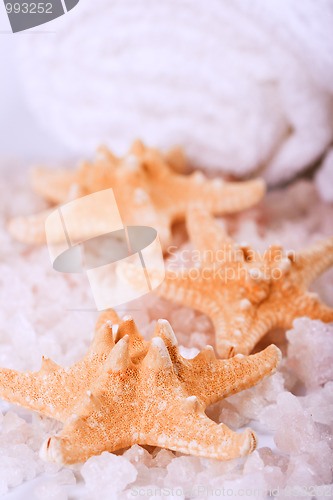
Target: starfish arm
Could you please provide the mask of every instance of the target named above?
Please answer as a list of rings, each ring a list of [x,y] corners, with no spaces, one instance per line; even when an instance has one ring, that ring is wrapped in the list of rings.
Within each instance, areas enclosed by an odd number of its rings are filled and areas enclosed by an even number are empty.
[[[88,389],[89,385],[99,372],[101,363],[105,360],[110,350],[114,347],[114,343],[110,326],[106,324],[101,326],[95,335],[87,354],[70,368],[62,368],[48,358],[43,358],[41,369],[35,372],[26,371],[22,372],[4,368],[0,368],[0,397],[10,402],[54,418],[62,422],[66,420],[77,403],[77,399]]]
[[[49,360],[43,362],[42,368],[37,372],[21,372],[0,368],[0,397],[11,403],[36,411],[42,414],[56,419],[64,423],[73,410],[77,403],[77,399],[81,393],[88,389],[91,380],[98,368],[97,367],[88,375],[82,377],[85,372],[85,363],[81,363],[67,370],[59,367]]]
[[[212,217],[208,211],[194,208],[189,210],[187,214],[187,228],[190,239],[194,246],[200,253],[202,265],[214,265],[214,263],[224,263],[230,258],[230,254],[234,247],[233,241],[219,225],[216,220]]]
[[[30,178],[31,185],[35,192],[41,195],[45,199],[53,203],[64,203],[68,198],[71,190],[71,186],[76,183],[77,177],[77,173],[72,170],[63,170],[57,171],[39,167],[37,167],[32,170]]]
[[[75,220],[75,224],[70,224],[70,239],[73,245],[74,243],[88,240],[94,236],[99,236],[109,233],[110,227],[108,216],[103,205],[97,202],[96,197],[91,204],[84,205],[69,204],[66,208],[66,219],[71,221]],[[61,210],[62,206],[58,206],[27,217],[16,217],[10,220],[8,226],[8,230],[15,239],[26,243],[37,244],[42,244],[46,243],[46,235],[45,226],[46,220],[50,214],[57,210]],[[65,228],[66,226],[61,219],[57,217],[48,221],[47,234],[47,241],[50,243],[65,245],[67,240]],[[66,200],[71,202],[71,199]]]
[[[10,220],[8,224],[8,230],[12,237],[16,240],[24,243],[31,244],[46,244],[45,223],[47,218],[51,213],[54,209],[50,209],[41,212],[37,214],[28,216],[21,216],[15,217]]]
[[[41,456],[50,461],[69,464],[86,460],[91,456],[107,451],[111,452],[139,442],[135,414],[135,408],[138,377],[138,372],[132,363],[129,356],[129,336],[127,335],[116,343],[115,347],[109,354],[98,376],[89,386],[89,390],[81,392],[76,401],[76,405],[72,407],[61,433],[48,439],[41,448]],[[134,388],[134,395],[129,389]]]
[[[212,306],[212,309],[207,313],[212,320],[215,332],[215,337],[216,349],[218,353],[221,358],[229,358],[233,356],[237,350],[239,340],[234,338],[230,338],[230,331],[227,326],[226,318],[224,308],[216,306]]]
[[[225,360],[217,360],[209,349],[201,351],[193,360],[189,360],[187,364],[189,372],[188,379],[193,380],[193,373],[197,373],[195,379],[197,383],[195,391],[200,401],[202,401],[205,407],[210,405],[224,398],[248,388],[254,386],[264,378],[275,373],[278,365],[281,359],[281,352],[275,345],[271,345],[262,351],[249,356],[237,355],[232,358]]]
[[[249,354],[253,349],[256,344],[276,323],[276,316],[268,310],[265,312],[257,311],[248,300],[243,300],[238,306],[222,305],[219,307],[216,305],[207,312],[213,323],[215,331],[216,345],[216,350],[221,358],[229,358],[235,354]],[[241,310],[242,306],[247,309]]]
[[[195,173],[186,177],[175,176],[170,183],[165,185],[165,189],[174,200],[173,213],[173,218],[178,219],[190,207],[197,207],[204,208],[214,214],[224,214],[236,212],[252,207],[262,199],[265,193],[265,182],[260,178],[249,181],[239,182],[229,182],[218,179],[208,180],[201,173]]]
[[[164,253],[168,252],[171,245],[171,231],[170,220],[167,214],[159,210],[156,210],[153,206],[144,213],[133,209],[130,215],[131,220],[131,224],[144,225],[150,226],[156,230],[160,242]]]
[[[179,303],[185,306],[192,307],[205,313],[210,304],[209,300],[207,298],[203,287],[204,281],[200,274],[200,269],[196,268],[191,269],[183,269],[180,271],[165,271],[165,276],[163,281],[160,286],[156,289],[155,293],[159,296]]]
[[[108,418],[109,425],[105,427],[105,421],[98,417],[98,410],[89,417],[84,417],[73,415],[68,421],[60,433],[45,440],[40,450],[40,455],[42,459],[60,464],[72,464],[85,461],[93,455],[98,455],[105,451],[112,452],[132,445],[136,443],[135,438],[130,433],[126,432],[126,428],[119,419],[119,415]]]
[[[145,444],[155,446],[159,446],[184,453],[198,456],[223,460],[228,460],[249,454],[256,448],[256,438],[253,432],[249,428],[239,434],[229,429],[226,425],[222,424],[218,425],[207,417],[198,406],[198,401],[194,395],[183,402],[183,407],[174,405],[168,412],[166,421],[168,425],[164,425],[159,421],[154,421],[151,428],[146,433],[146,437],[141,444]]]
[[[57,207],[47,209],[35,214],[28,216],[20,216],[10,219],[7,227],[9,232],[16,240],[24,243],[41,245],[47,242],[45,227],[45,222],[49,215],[60,207]],[[65,238],[62,226],[53,223],[53,226],[48,228],[48,240],[55,243],[63,243]],[[77,184],[72,184],[69,195],[65,201],[70,201],[81,196],[82,192]],[[84,226],[82,218],[86,217],[86,214],[79,214],[77,224],[77,230],[84,241],[84,232],[81,234],[80,226]],[[71,238],[75,238],[76,234],[71,234]],[[95,221],[98,217],[98,213],[95,217]],[[100,218],[103,222],[103,218],[100,214]],[[88,237],[89,235],[89,226],[88,228]]]
[[[301,273],[303,283],[307,286],[333,265],[333,237],[331,237],[312,245],[301,251],[297,252],[295,259],[295,267],[297,271]]]
[[[149,430],[130,433],[124,431],[124,426],[117,425],[117,420],[108,419],[109,424],[106,429],[102,424],[96,426],[96,418],[91,424],[80,417],[73,417],[74,421],[67,424],[61,433],[48,439],[43,443],[40,454],[43,459],[61,464],[71,464],[84,461],[93,455],[97,455],[105,451],[112,452],[136,444],[158,446],[193,455],[224,460],[245,456],[254,451],[257,443],[255,434],[249,428],[240,434],[233,431],[223,424],[217,424],[200,412],[185,409],[182,413],[177,406],[172,415],[168,414],[166,419],[167,425],[163,425],[163,421],[157,420],[151,425]],[[188,402],[192,404],[193,398]]]
[[[247,209],[258,203],[262,199],[265,194],[266,186],[263,179],[258,178],[253,180],[241,182],[226,182],[223,190],[216,190],[214,193],[216,197],[216,201],[213,195],[211,206],[211,211],[217,213],[231,213]],[[216,208],[214,207],[215,203],[218,204]],[[215,181],[208,181],[211,182]]]
[[[201,293],[201,278],[197,276],[198,269],[184,269],[180,271],[165,271],[165,274],[158,270],[149,270],[149,275],[152,282],[159,282],[163,279],[162,283],[153,291],[160,297],[168,299],[202,310],[206,305],[204,294]],[[119,263],[117,267],[117,273],[125,282],[136,290],[145,289],[146,283],[141,271],[134,264]],[[195,279],[191,278],[193,272]]]
[[[0,368],[0,393],[8,400],[56,418],[65,424],[61,433],[46,440],[41,449],[41,456],[51,461],[68,464],[83,461],[104,451],[111,452],[133,444],[161,446],[187,453],[224,460],[246,455],[255,449],[256,441],[253,431],[247,430],[241,434],[234,433],[223,424],[218,425],[208,419],[204,412],[206,406],[229,395],[252,386],[275,370],[279,357],[279,351],[274,345],[255,355],[247,357],[239,356],[225,361],[217,360],[210,347],[190,361],[180,355],[176,338],[167,320],[159,320],[153,338],[146,343],[137,330],[132,317],[124,318],[114,332],[110,321],[120,319],[112,310],[102,314],[91,345],[86,355],[72,367],[64,369],[45,359],[39,372],[17,372]]]
[[[22,407],[33,410],[64,422],[62,410],[59,410],[59,402],[63,410],[65,406],[69,402],[70,396],[68,392],[68,384],[69,378],[63,373],[62,369],[49,360],[43,358],[43,362],[41,370],[37,372],[19,371],[3,368],[0,369],[0,397],[11,403],[16,404]],[[65,384],[63,392],[60,396],[54,384],[60,378]]]
[[[291,328],[294,319],[296,318],[305,316],[315,320],[317,319],[327,323],[329,322],[333,322],[333,309],[327,306],[321,302],[316,294],[308,292],[305,293],[296,298],[291,305],[289,312],[285,317],[284,324],[280,325],[286,328]]]
[[[171,240],[171,233],[170,218],[166,210],[156,206],[152,193],[154,193],[154,184],[151,180],[152,188],[148,182],[142,185],[138,184],[138,180],[130,177],[124,179],[124,174],[120,171],[114,184],[109,187],[113,187],[115,196],[121,216],[125,225],[145,225],[154,228],[157,232],[163,249],[166,250],[170,244]]]

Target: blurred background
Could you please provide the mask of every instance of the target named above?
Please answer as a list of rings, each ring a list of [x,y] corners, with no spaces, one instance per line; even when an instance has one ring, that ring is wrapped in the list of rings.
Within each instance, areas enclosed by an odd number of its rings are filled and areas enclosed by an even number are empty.
[[[332,206],[324,202],[333,202],[333,0],[162,0],[81,0],[73,10],[48,24],[20,33],[12,34],[5,9],[0,4],[0,54],[2,65],[0,84],[0,299],[3,306],[0,310],[0,366],[24,370],[39,369],[41,356],[45,355],[64,366],[70,365],[87,351],[97,314],[94,309],[85,275],[65,275],[52,269],[46,246],[30,246],[14,241],[6,229],[11,217],[41,212],[47,205],[30,187],[28,177],[29,168],[37,163],[52,167],[65,163],[75,168],[78,159],[90,159],[101,142],[117,154],[124,154],[136,137],[163,150],[181,144],[193,164],[211,174],[231,175],[241,179],[263,175],[271,188],[262,203],[247,212],[230,216],[226,228],[238,242],[245,241],[263,251],[278,240],[287,249],[298,249],[332,235]],[[293,377],[283,386],[282,378],[277,380],[272,399],[260,396],[258,415],[264,415],[263,409],[276,402],[276,391],[284,391],[285,402],[270,412],[282,411],[279,421],[280,442],[288,442],[288,460],[285,447],[274,455],[271,450],[247,469],[256,487],[266,480],[271,484],[273,468],[281,480],[285,477],[287,466],[280,467],[281,450],[288,464],[288,484],[328,484],[332,478],[328,431],[322,422],[329,421],[329,393],[320,388],[308,399],[307,420],[299,419],[298,407],[291,427],[290,406]],[[29,413],[0,401],[0,410],[5,412],[0,454],[0,494],[8,492],[6,500],[83,498],[78,489],[86,484],[80,477],[76,486],[72,472],[64,470],[50,478],[49,466],[38,458],[40,443],[55,430],[52,421],[42,424]],[[188,349],[214,343],[211,323],[193,311],[164,303],[149,295],[146,302],[128,306],[145,336],[158,317],[169,317],[173,327]],[[319,379],[329,364],[321,361],[329,355],[326,327],[313,326],[305,319],[295,330],[294,357],[299,357],[311,383]],[[333,305],[333,274],[326,273],[313,288],[327,304]],[[100,496],[100,477],[107,477],[96,457],[97,465],[92,465],[94,493]],[[302,439],[288,439],[304,433],[304,427],[314,430],[305,454]],[[260,446],[269,446],[274,450],[273,434],[260,434]],[[184,470],[191,467],[176,462],[167,482],[177,469],[183,478],[192,477]],[[186,236],[181,227],[174,240],[180,246]],[[294,179],[308,175],[310,170],[315,182]],[[313,418],[319,418],[318,430],[312,418],[314,404],[318,409]],[[196,477],[203,478],[205,473],[193,465]],[[106,474],[112,485],[117,468]],[[256,405],[252,400],[245,422]],[[148,484],[155,484],[144,471]],[[237,404],[229,415],[238,413]],[[65,481],[61,472],[70,474]]]
[[[26,44],[28,36],[40,36],[42,42],[44,38],[55,34],[47,32],[47,26],[25,32],[13,34],[11,30],[5,8],[1,6],[0,11],[0,57],[2,68],[0,82],[0,132],[1,136],[0,169],[5,170],[7,163],[15,161],[27,163],[53,159],[65,159],[69,154],[69,150],[61,141],[57,140],[51,132],[46,130],[30,107],[24,91],[24,83],[20,77],[17,47],[21,43]],[[35,35],[30,34],[36,31]]]
[[[15,157],[34,162],[92,156],[95,148],[101,143],[105,143],[118,154],[124,153],[133,139],[139,137],[151,145],[164,149],[181,144],[194,164],[208,170],[218,170],[242,178],[262,174],[271,186],[283,183],[325,159],[333,139],[333,3],[329,0],[272,0],[268,2],[261,0],[211,0],[209,4],[196,0],[154,2],[150,0],[102,0],[97,4],[82,0],[70,13],[40,27],[13,35],[4,9],[0,9],[0,51],[3,68],[0,82],[2,158]],[[333,195],[325,186],[332,179],[333,161],[331,157],[321,183],[325,199],[333,199]]]

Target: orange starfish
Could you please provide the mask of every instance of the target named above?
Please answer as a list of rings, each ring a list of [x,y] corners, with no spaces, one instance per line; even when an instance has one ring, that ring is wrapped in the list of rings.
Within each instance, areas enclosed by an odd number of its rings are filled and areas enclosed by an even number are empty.
[[[322,303],[316,295],[307,291],[308,285],[333,264],[333,238],[329,238],[294,254],[284,254],[282,247],[273,246],[265,253],[261,254],[248,246],[240,246],[234,243],[206,211],[197,209],[188,212],[187,225],[190,238],[200,255],[201,267],[166,272],[164,281],[155,291],[160,296],[199,310],[208,315],[214,324],[216,336],[216,348],[219,355],[226,358],[238,353],[249,354],[260,339],[271,329],[275,327],[291,328],[294,319],[303,316],[328,322],[333,321],[333,310]],[[120,266],[120,272],[133,286],[138,286],[135,266]]]
[[[220,179],[208,179],[200,172],[184,175],[186,161],[178,149],[164,155],[155,149],[145,147],[140,141],[136,141],[125,158],[117,158],[104,147],[100,148],[97,158],[93,164],[85,163],[76,171],[64,171],[56,172],[39,168],[33,172],[32,185],[36,191],[49,201],[57,203],[64,203],[72,199],[108,188],[113,188],[121,217],[126,225],[145,225],[153,227],[158,231],[162,245],[165,251],[170,243],[172,223],[185,218],[186,209],[191,206],[203,206],[213,213],[218,214],[235,212],[248,208],[260,201],[265,191],[264,181],[260,179],[243,182],[227,182]],[[45,220],[51,211],[45,211],[39,214],[27,217],[16,217],[9,222],[9,230],[15,239],[28,243],[45,243]]]
[[[254,433],[249,429],[240,434],[233,432],[223,424],[217,425],[205,415],[204,410],[207,406],[223,398],[252,386],[275,371],[280,359],[280,350],[273,345],[252,356],[237,356],[229,360],[216,360],[212,348],[208,346],[192,359],[185,359],[179,353],[175,336],[168,322],[164,320],[159,320],[153,337],[148,343],[141,337],[132,318],[125,318],[122,322],[112,310],[101,316],[90,348],[84,358],[69,368],[63,368],[45,359],[39,372],[19,372],[7,369],[0,369],[0,395],[9,401],[58,419],[66,424],[58,436],[50,437],[42,446],[41,456],[51,461],[66,463],[80,462],[104,451],[112,451],[136,444],[159,446],[191,454],[225,460],[247,454],[255,450],[256,440]]]

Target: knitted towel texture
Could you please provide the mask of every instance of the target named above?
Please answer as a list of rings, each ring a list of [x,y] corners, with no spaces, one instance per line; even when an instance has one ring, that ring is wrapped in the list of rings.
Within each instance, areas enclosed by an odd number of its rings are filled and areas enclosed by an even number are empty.
[[[150,145],[167,148],[177,144],[182,145],[194,164],[205,169],[216,169],[242,177],[260,174],[272,185],[290,179],[323,156],[333,138],[333,2],[329,0],[174,0],[100,0],[96,2],[81,0],[74,9],[49,25],[55,32],[46,36],[26,35],[18,40],[21,75],[30,106],[41,122],[76,153],[89,155],[103,141],[117,153],[123,153],[134,138],[139,137]]]

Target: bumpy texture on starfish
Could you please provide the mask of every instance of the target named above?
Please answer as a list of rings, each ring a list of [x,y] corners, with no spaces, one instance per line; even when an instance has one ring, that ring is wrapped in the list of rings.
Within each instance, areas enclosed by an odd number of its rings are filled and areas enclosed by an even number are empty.
[[[208,212],[196,208],[187,215],[187,226],[190,238],[200,255],[201,267],[167,272],[163,283],[155,290],[158,295],[204,312],[212,319],[216,335],[216,350],[220,356],[226,358],[238,353],[249,354],[260,339],[271,329],[275,327],[291,328],[294,319],[303,316],[328,322],[333,321],[333,310],[320,302],[318,296],[307,291],[308,285],[333,264],[333,238],[329,238],[296,253],[285,254],[281,246],[272,246],[263,255],[250,247],[237,245],[226,234]],[[135,275],[137,271],[134,267],[124,266],[119,270],[135,287]]]
[[[227,182],[220,179],[207,179],[200,171],[189,175],[184,174],[186,162],[180,150],[176,149],[165,155],[155,149],[145,147],[140,141],[136,141],[125,158],[117,158],[104,147],[99,150],[97,157],[93,164],[85,163],[76,171],[64,171],[56,172],[39,168],[34,171],[32,181],[33,188],[50,202],[62,204],[72,199],[108,188],[113,188],[121,218],[126,225],[147,225],[153,227],[158,231],[162,246],[166,250],[170,242],[172,223],[185,218],[186,209],[191,206],[203,206],[216,215],[240,211],[256,204],[264,196],[265,188],[263,180],[259,179],[243,182]],[[28,243],[45,243],[44,222],[50,211],[45,211],[36,215],[25,217],[16,217],[9,222],[9,230],[15,239]]]
[[[39,372],[18,372],[7,369],[0,369],[0,395],[9,401],[34,410],[64,422],[64,428],[59,434],[46,440],[41,449],[41,457],[60,463],[72,463],[84,461],[91,456],[106,451],[113,451],[135,444],[159,446],[191,454],[225,460],[248,454],[256,448],[255,434],[249,429],[240,434],[233,432],[223,424],[216,424],[205,415],[204,408],[223,398],[252,386],[275,371],[280,359],[280,350],[273,344],[260,353],[248,357],[237,356],[229,360],[216,360],[212,349],[209,345],[193,359],[187,360],[180,355],[172,328],[166,320],[159,320],[154,335],[148,343],[143,339],[131,318],[125,318],[122,322],[112,310],[103,313],[96,327],[95,336],[88,352],[83,359],[66,369],[44,359]]]

